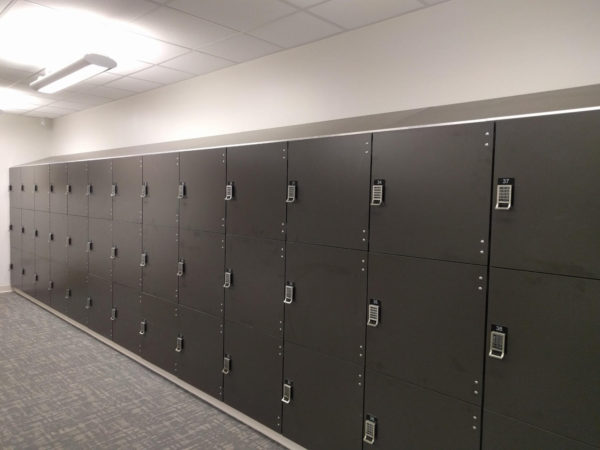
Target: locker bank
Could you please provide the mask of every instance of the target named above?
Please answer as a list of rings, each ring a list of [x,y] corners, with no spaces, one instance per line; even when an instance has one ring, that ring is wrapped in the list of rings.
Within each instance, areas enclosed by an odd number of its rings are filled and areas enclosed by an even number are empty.
[[[6,294],[0,294],[2,333],[0,352],[7,381],[0,412],[0,445],[9,448],[242,448],[495,450],[600,449],[600,92],[596,54],[600,33],[590,24],[600,16],[596,2],[462,0],[364,3],[355,0],[218,2],[173,0],[109,3],[16,0],[0,4],[0,35],[23,19],[101,20],[120,27],[103,31],[101,48],[108,53],[113,32],[123,47],[113,55],[90,54],[53,72],[25,62],[32,46],[18,47],[22,60],[0,50],[0,125],[5,179],[3,256],[6,260]],[[157,45],[155,51],[125,45],[132,36]]]

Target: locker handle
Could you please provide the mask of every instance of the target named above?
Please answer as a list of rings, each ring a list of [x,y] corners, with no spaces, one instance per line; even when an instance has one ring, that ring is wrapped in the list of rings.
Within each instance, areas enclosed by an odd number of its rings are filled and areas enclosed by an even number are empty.
[[[294,298],[294,284],[291,282],[287,282],[285,288],[284,304],[290,304],[293,302]]]
[[[179,199],[183,199],[186,195],[186,187],[185,182],[180,182],[178,188],[178,194],[177,198]]]
[[[146,198],[148,195],[148,184],[149,183],[145,182],[142,184],[140,196],[142,198]]]
[[[87,296],[86,301],[85,309],[89,310],[92,306],[92,298]]]
[[[292,399],[292,395],[293,387],[292,382],[288,380],[286,380],[283,385],[283,393],[281,401],[286,404],[290,404]]]
[[[35,282],[39,281],[39,277],[37,273],[35,273],[34,276],[34,280]]]
[[[231,287],[232,283],[232,272],[230,271],[226,271],[224,275],[224,282],[223,287],[227,289]]]
[[[21,229],[21,233],[24,234],[25,234],[25,227],[22,226]]]
[[[296,201],[297,189],[297,182],[295,181],[291,181],[288,183],[287,190],[287,196],[285,202],[288,203],[293,203]]]
[[[110,255],[110,259],[115,259],[117,255],[117,247],[113,246],[114,247],[111,247]]]
[[[145,267],[147,263],[147,253],[143,253],[141,254],[140,267]]]
[[[380,180],[374,180],[374,184],[372,185],[371,200],[370,206],[382,206],[384,199],[384,180],[378,179]]]
[[[86,247],[86,252],[90,253],[93,249],[93,243],[92,241],[88,241]]]
[[[34,192],[38,192],[38,185],[36,184],[34,184]]]
[[[23,275],[27,274],[26,273],[25,268],[22,268],[21,273]]]
[[[48,242],[52,242],[54,239],[54,235],[53,233],[49,233],[48,238]]]
[[[25,187],[22,183],[20,186],[20,190],[23,192],[25,191]]]
[[[70,246],[72,241],[71,242],[71,237],[69,236],[67,237],[66,238],[66,242],[65,246]]]
[[[86,191],[85,195],[89,196],[90,195],[93,193],[93,186],[90,184],[89,183],[86,187]]]
[[[71,193],[72,189],[70,184],[67,184],[65,188],[65,195],[69,195],[67,194]]]
[[[372,416],[367,415],[365,422],[363,441],[371,446],[375,442],[376,434],[376,418]]]
[[[176,344],[175,351],[179,353],[182,351],[183,347],[183,338],[182,336],[178,336],[176,340]]]
[[[111,197],[115,197],[117,194],[117,186],[114,182],[111,186],[111,191],[110,195]]]
[[[65,295],[65,299],[69,299],[71,296],[71,290],[72,289],[68,288],[67,287]]]
[[[369,301],[368,310],[367,325],[371,327],[378,327],[380,320],[380,309],[381,303],[377,300],[372,299]]]
[[[111,314],[110,319],[111,321],[115,321],[117,318],[117,308],[115,307],[114,306],[111,310]]]
[[[147,326],[147,324],[146,320],[142,320],[140,323],[139,332],[140,335],[145,335]]]
[[[226,184],[225,192],[225,196],[224,200],[229,201],[233,199],[234,193],[234,189],[233,182],[230,182]]]
[[[54,192],[54,188],[53,184],[50,184],[49,188],[49,192],[52,193]]]
[[[185,267],[185,263],[183,259],[180,259],[178,262],[178,268],[177,275],[178,277],[182,277],[184,274]]]
[[[48,291],[51,291],[53,289],[54,285],[53,281],[49,281],[48,284]]]
[[[222,371],[222,373],[226,375],[230,373],[231,369],[231,358],[229,355],[225,355],[224,360],[224,365]]]
[[[37,229],[34,231],[34,236],[37,237],[38,237],[39,233]]]

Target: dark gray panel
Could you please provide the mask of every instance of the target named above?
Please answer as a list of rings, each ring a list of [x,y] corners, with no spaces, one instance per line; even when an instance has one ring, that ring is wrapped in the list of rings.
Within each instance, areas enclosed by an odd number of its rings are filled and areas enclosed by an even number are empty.
[[[112,336],[112,322],[111,318],[112,300],[112,287],[110,281],[91,275],[88,278],[88,295],[90,299],[86,307],[88,307],[88,327],[100,334],[110,339]]]
[[[131,351],[135,353],[141,353],[141,347],[140,322],[142,321],[141,306],[141,295],[138,289],[133,288],[113,283],[113,305],[116,309],[116,319],[113,323],[112,334],[113,341]]]
[[[142,249],[142,226],[136,223],[124,222],[114,220],[112,223],[113,245],[115,248],[115,258],[113,259],[112,274],[114,282],[139,290],[141,287],[141,269],[140,265]]]
[[[366,313],[367,275],[367,253],[362,251],[288,243],[287,248],[286,273],[286,282],[294,282],[294,301],[285,307],[285,340],[306,346],[312,349],[362,364],[364,352]]]
[[[71,299],[66,296],[66,290],[68,286],[67,279],[67,268],[66,259],[63,261],[50,260],[50,277],[52,285],[52,288],[50,292],[51,300],[51,306],[56,310],[64,314],[67,310],[68,303]]]
[[[179,304],[203,311],[214,316],[221,316],[223,309],[224,293],[223,288],[225,260],[225,238],[222,234],[180,229],[179,255],[185,264],[183,276],[179,278]]]
[[[227,202],[227,234],[252,236],[261,238],[285,240],[287,164],[287,142],[276,143],[228,148],[227,153],[227,182],[234,184],[234,194],[233,199]]]
[[[88,217],[88,197],[87,192],[88,178],[87,161],[80,162],[68,163],[68,183],[70,186],[70,191],[67,197],[67,209],[69,215],[84,216]]]
[[[32,165],[28,167],[21,167],[21,182],[22,186],[21,199],[21,206],[23,209],[34,210],[35,203],[34,199],[35,193],[34,189],[35,183],[35,169]]]
[[[67,200],[66,187],[68,183],[68,173],[67,164],[52,164],[49,166],[50,172],[50,212],[66,214],[67,212]]]
[[[35,298],[50,306],[51,303],[49,285],[50,279],[50,261],[45,258],[36,258],[36,273],[38,277],[36,285],[35,294]]]
[[[50,244],[50,258],[51,260],[66,264],[67,260],[67,248],[68,222],[67,220],[68,216],[64,214],[54,213],[50,213],[50,231],[51,235]]]
[[[91,191],[89,197],[89,217],[107,219],[112,219],[112,199],[111,195],[112,181],[112,164],[111,160],[97,160],[88,162],[88,181],[91,187]]]
[[[111,251],[112,243],[112,221],[103,219],[95,219],[89,218],[89,240],[92,244],[89,253],[89,272],[99,277],[110,280],[112,271]]]
[[[178,204],[179,166],[179,158],[177,154],[162,154],[162,155],[143,156],[143,178],[145,183],[147,183],[147,194],[143,201],[143,221],[144,225],[169,226],[172,227],[177,226]]]
[[[10,247],[21,249],[22,243],[22,234],[23,236],[22,228],[22,224],[21,217],[22,211],[20,208],[16,208],[10,207],[10,222],[9,226],[10,236]]]
[[[21,212],[21,220],[22,242],[21,244],[23,252],[28,253],[34,254],[35,250],[35,229],[34,210],[24,209]]]
[[[176,354],[175,350],[176,346],[176,340],[178,335],[177,328],[177,323],[175,314],[176,306],[170,302],[143,293],[141,305],[142,311],[142,317],[146,322],[146,330],[141,340],[141,353],[143,358],[169,372],[173,372]]]
[[[600,428],[598,424],[598,406],[600,402],[600,357],[598,351],[600,347],[600,329],[597,324],[600,313],[600,281],[502,269],[491,269],[488,317],[488,329],[493,325],[508,327],[506,354],[503,360],[488,358],[486,365],[485,394],[486,408],[576,440],[600,447]]]
[[[363,408],[362,366],[330,357],[318,352],[314,352],[304,347],[285,342],[285,357],[284,380],[290,380],[293,386],[291,402],[283,405],[283,434],[304,447],[316,450],[339,450],[361,449],[362,414]]]
[[[69,298],[65,299],[67,304],[66,313],[72,319],[86,326],[88,322],[88,311],[86,308],[88,294],[87,277],[87,272],[82,270],[73,269],[69,266],[67,273],[67,287],[70,292]]]
[[[387,255],[369,254],[369,299],[380,301],[380,323],[375,327],[367,326],[367,367],[472,403],[480,404],[484,343],[481,337],[485,329],[485,312],[487,268],[483,266]]]
[[[225,290],[225,316],[226,320],[234,321],[251,326],[264,333],[275,336],[281,336],[284,307],[283,298],[285,263],[284,243],[280,241],[259,239],[235,236],[227,236],[226,243],[226,266],[232,273],[232,282],[231,287]]]
[[[35,297],[36,283],[35,260],[34,254],[29,252],[23,251],[21,256],[22,278],[22,290],[27,294],[31,296]]]
[[[21,188],[21,167],[13,167],[9,169],[9,182],[10,204],[10,208],[21,208],[22,205],[21,202],[22,193]]]
[[[177,302],[178,276],[177,278],[178,264],[178,253],[177,228],[171,227],[148,226],[143,225],[143,251],[147,255],[145,267],[142,268],[142,291],[149,294],[163,298],[172,302]]]
[[[22,288],[22,257],[20,248],[15,248],[11,247],[10,254],[10,280],[12,288]]]
[[[67,215],[68,229],[68,234],[67,259],[70,271],[81,271],[87,274],[88,268],[88,254],[87,250],[88,234],[88,217],[75,216]]]
[[[472,124],[434,127],[373,134],[373,157],[372,180],[385,180],[383,206],[371,206],[370,251],[483,264],[487,263],[487,244],[489,229],[490,186],[493,146],[493,122]]]
[[[116,186],[116,194],[113,200],[113,220],[142,223],[142,200],[140,196],[142,187],[142,157],[131,157],[129,158],[120,158],[114,159],[112,163],[113,169],[113,182]]]
[[[588,112],[503,121],[498,123],[495,162],[495,180],[499,177],[511,177],[515,179],[513,207],[509,210],[493,210],[491,265],[495,266],[600,279],[600,203],[589,196],[600,190],[600,153],[598,149],[600,142],[600,111]]]
[[[180,154],[181,167],[180,172],[181,181],[185,183],[186,196],[180,200],[180,224],[182,228],[223,233],[225,224],[225,153],[225,149],[211,149],[189,152],[184,152]]]
[[[231,371],[223,377],[224,389],[224,402],[269,427],[278,431],[281,429],[281,416],[282,360],[281,339],[268,336],[244,325],[226,321],[224,346],[225,354],[231,357]]]
[[[287,240],[367,250],[369,211],[369,189],[371,154],[371,134],[356,135],[298,141],[289,143],[288,181],[297,181],[297,197],[295,202],[288,204],[287,213],[288,221]]]
[[[50,178],[49,165],[41,165],[39,166],[35,166],[35,185],[37,189],[34,194],[35,200],[35,210],[48,212],[49,210]]]
[[[184,307],[180,307],[178,313],[178,330],[183,338],[182,350],[177,356],[175,368],[175,375],[199,389],[221,400],[222,394],[223,340],[222,325],[221,319]]]
[[[376,438],[373,445],[364,444],[363,449],[390,449],[394,448],[428,450],[480,450],[480,407],[413,385],[401,381],[374,371],[368,370],[366,376],[365,405],[364,414],[376,418]]]
[[[36,210],[34,215],[35,229],[37,233],[35,233],[35,252],[36,258],[42,258],[49,259],[50,255],[50,241],[49,237],[50,229],[50,213]]]

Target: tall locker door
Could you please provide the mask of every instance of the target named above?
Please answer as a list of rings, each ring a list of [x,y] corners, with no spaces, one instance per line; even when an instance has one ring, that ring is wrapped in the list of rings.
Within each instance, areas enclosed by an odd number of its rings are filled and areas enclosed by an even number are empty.
[[[89,257],[89,273],[97,276],[106,280],[111,280],[112,264],[111,256],[112,254],[112,221],[103,219],[99,219],[89,218],[89,243],[87,248]]]
[[[600,328],[597,321],[600,316],[600,281],[588,279],[493,268],[490,274],[490,288],[488,314],[488,334],[494,331],[494,345],[486,363],[485,394],[485,408],[490,411],[517,419],[544,430],[595,446],[600,446],[600,428],[598,424],[598,406],[600,402]],[[499,330],[505,338],[505,345],[501,348]]]
[[[21,167],[21,183],[22,187],[21,198],[21,206],[23,209],[34,210],[35,202],[34,203],[35,189],[35,166],[31,166],[27,167]]]
[[[68,228],[67,215],[64,214],[50,213],[50,231],[49,235],[50,245],[50,259],[59,262],[66,264],[67,260],[68,234]]]
[[[85,308],[88,294],[87,289],[88,261],[87,242],[88,244],[88,217],[74,216],[68,215],[68,239],[67,256],[68,270],[67,287],[69,291],[67,313],[73,319],[83,324],[87,324],[87,311]]]
[[[227,152],[227,183],[233,186],[232,198],[227,201],[227,233],[231,234],[281,240],[285,240],[287,161],[287,142],[264,144],[229,148]]]
[[[110,339],[112,336],[112,324],[117,318],[118,311],[112,309],[112,284],[109,280],[103,279],[93,275],[88,276],[88,295],[85,308],[88,310],[88,327],[94,331]]]
[[[224,293],[223,289],[225,262],[225,239],[222,234],[184,229],[180,229],[179,252],[180,262],[184,264],[178,284],[179,296],[179,304],[184,305],[205,312],[214,316],[221,316],[223,309]]]
[[[39,300],[48,305],[52,304],[51,303],[50,292],[51,287],[49,283],[50,283],[50,261],[46,258],[36,258],[36,269],[37,279],[35,291],[35,298]]]
[[[362,251],[310,245],[287,243],[286,284],[291,287],[291,294],[286,291],[285,320],[285,342],[292,342],[334,356],[362,364],[364,351],[366,311],[367,275],[367,253]]]
[[[281,407],[282,343],[281,339],[266,335],[250,327],[232,322],[225,322],[225,329],[223,369],[224,377],[224,401],[231,406],[267,426],[277,431],[281,430]]]
[[[371,203],[371,251],[480,264],[487,264],[489,224],[490,184],[494,136],[493,122],[462,125],[433,127],[378,133],[373,134],[372,196]],[[377,185],[382,189],[381,198],[376,193]]]
[[[325,355],[308,349],[304,347],[286,342],[285,347],[284,387],[282,399],[283,405],[283,435],[305,447],[316,450],[343,450],[360,449],[363,411],[363,373],[362,366]]]
[[[600,203],[593,194],[600,191],[600,153],[597,149],[600,145],[600,111],[547,116],[498,122],[494,174],[494,184],[513,183],[511,202],[499,202],[496,188],[492,218],[492,243],[491,266],[593,278],[600,278]]]
[[[178,334],[177,330],[176,313],[176,305],[156,297],[145,294],[142,294],[141,308],[143,325],[139,328],[143,333],[141,340],[141,354],[143,358],[152,363],[169,372],[173,372],[174,368]]]
[[[33,253],[29,252],[23,251],[21,256],[22,276],[22,290],[27,294],[34,297],[35,296],[36,284],[35,257]]]
[[[480,450],[480,407],[447,396],[388,376],[375,371],[367,370],[366,379],[363,436],[363,449],[381,449],[456,450]],[[374,426],[374,432],[370,431]]]
[[[63,164],[52,164],[49,166],[50,176],[50,213],[58,213],[67,214],[68,177],[68,173],[67,164],[61,163]]]
[[[114,282],[139,290],[141,289],[141,273],[142,237],[142,226],[136,223],[124,222],[114,220],[112,223],[113,245],[111,250],[112,266],[112,278]]]
[[[50,283],[51,291],[50,289],[51,306],[56,310],[66,315],[68,305],[70,301],[70,297],[68,289],[67,274],[68,273],[66,259],[64,261],[50,260]]]
[[[143,177],[145,188],[143,202],[143,221],[144,225],[164,226],[176,227],[178,218],[178,197],[179,175],[179,155],[173,153],[167,154],[143,156]]]
[[[35,175],[34,196],[35,210],[47,212],[49,211],[50,189],[50,178],[49,165],[40,165],[35,167]]]
[[[171,302],[177,302],[178,276],[178,243],[177,228],[169,227],[149,226],[143,225],[143,254],[141,264],[143,264],[142,271],[142,291],[149,294],[160,297]]]
[[[22,225],[22,210],[19,208],[10,207],[10,222],[9,226],[10,236],[10,246],[13,248],[21,249],[22,243],[23,228]]]
[[[33,255],[35,251],[35,230],[36,232],[34,212],[33,210],[23,209],[21,212],[21,224],[22,240],[21,247],[24,253],[32,254]]]
[[[89,187],[88,182],[88,162],[82,162],[68,163],[68,181],[67,210],[69,215],[82,216],[88,217],[88,192]]]
[[[180,153],[180,180],[183,185],[183,196],[180,200],[180,229],[188,229],[224,233],[225,229],[225,149],[210,149]]]
[[[180,307],[178,311],[178,330],[181,341],[178,348],[176,343],[177,355],[175,365],[175,375],[197,388],[219,399],[222,399],[223,338],[222,319],[185,307]]]
[[[21,167],[13,167],[9,169],[9,186],[10,208],[21,208],[22,205],[21,202],[22,193],[21,188],[22,183],[21,180]]]
[[[367,331],[367,367],[401,379],[410,383],[476,404],[481,404],[481,395],[484,343],[481,337],[485,329],[486,285],[487,269],[483,266],[378,254],[369,254],[369,307],[375,314],[369,316]]]
[[[21,249],[17,248],[11,247],[10,252],[10,275],[11,287],[21,289],[22,287],[22,258]]]
[[[111,160],[97,160],[88,162],[88,182],[90,186],[89,191],[89,218],[112,219],[112,196],[113,192],[112,185],[112,164]]]
[[[141,353],[141,341],[145,328],[142,315],[141,306],[141,295],[138,289],[125,286],[113,282],[113,307],[116,311],[116,317],[112,324],[112,337],[113,341],[136,354]]]
[[[143,193],[142,178],[142,157],[115,158],[112,163],[113,171],[112,175],[115,192],[113,199],[113,220],[141,223],[142,219],[142,197]]]
[[[38,211],[36,210],[34,215],[35,233],[35,250],[36,260],[40,258],[50,259],[50,216],[48,212]]]
[[[371,134],[356,135],[296,141],[289,143],[288,170],[288,184],[295,186],[295,193],[287,199],[287,216],[288,220],[287,237],[288,241],[329,245],[347,248],[368,249],[369,189],[371,154]]]
[[[260,332],[275,336],[280,336],[284,310],[283,295],[285,264],[284,244],[280,241],[259,239],[235,236],[228,236],[226,242],[226,261],[227,271],[231,273],[231,286],[225,289],[225,320],[233,321],[253,327]]]

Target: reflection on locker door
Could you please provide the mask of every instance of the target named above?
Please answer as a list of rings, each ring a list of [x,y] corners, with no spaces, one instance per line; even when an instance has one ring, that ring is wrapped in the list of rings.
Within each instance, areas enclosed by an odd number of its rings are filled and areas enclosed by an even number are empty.
[[[36,211],[40,211],[49,212],[50,186],[50,174],[48,165],[39,165],[34,168],[35,173],[34,177],[35,177],[34,202]]]
[[[179,169],[179,159],[178,154],[170,154],[152,155],[143,157],[143,187],[142,191],[143,199],[143,221],[144,225],[168,226],[173,227],[177,226],[178,204]]]
[[[178,253],[177,228],[171,227],[148,226],[143,225],[143,254],[140,260],[142,267],[142,288],[143,292],[168,300],[172,302],[177,302],[178,274]]]
[[[139,289],[128,287],[113,282],[113,307],[116,311],[116,319],[112,321],[112,338],[114,342],[137,354],[141,353],[141,340],[146,327],[143,323],[141,308],[141,295]]]
[[[21,167],[21,182],[22,186],[21,199],[21,208],[29,210],[34,210],[35,186],[35,169],[32,165],[28,167]]]
[[[50,172],[50,213],[56,213],[67,214],[68,177],[68,173],[67,164],[51,164],[49,168]]]
[[[97,219],[89,218],[89,235],[87,251],[89,258],[89,273],[110,281],[112,268],[111,259],[112,237],[112,221],[103,219]]]
[[[21,178],[21,167],[13,167],[9,169],[9,186],[10,208],[21,208],[22,206],[21,199],[22,195],[21,186],[22,185]]]
[[[48,212],[38,211],[36,210],[34,216],[35,234],[35,251],[36,259],[42,258],[49,259],[50,255],[50,241],[49,237],[50,229],[50,216]]]
[[[120,284],[139,290],[141,287],[141,272],[142,236],[142,225],[134,223],[118,221],[114,220],[112,223],[113,241],[112,247],[110,253],[110,257],[113,263],[112,269],[113,281]]]
[[[112,161],[113,171],[113,187],[111,187],[111,195],[113,195],[113,219],[116,221],[121,221],[141,223],[142,219],[142,197],[143,193],[142,174],[142,157],[129,157],[127,158],[117,158]]]
[[[146,294],[142,294],[141,309],[142,321],[138,330],[143,333],[141,337],[141,354],[143,358],[169,372],[173,372],[176,356],[177,336],[178,338],[176,315],[175,317],[176,307],[172,303]]]
[[[66,189],[68,193],[67,196],[67,210],[69,215],[83,216],[88,217],[88,175],[87,162],[82,162],[68,163],[68,185]]]
[[[10,207],[10,222],[9,226],[10,236],[10,246],[13,248],[21,249],[22,245],[22,234],[23,236],[22,227],[22,211],[20,208],[16,208]]]
[[[111,281],[103,279],[96,276],[90,275],[88,278],[88,295],[86,299],[85,307],[88,312],[88,327],[94,331],[110,339],[112,336],[112,323],[116,320],[118,312],[112,310],[112,296]]]
[[[112,164],[111,160],[96,160],[88,162],[88,183],[90,187],[88,190],[89,202],[89,218],[112,219]]]

